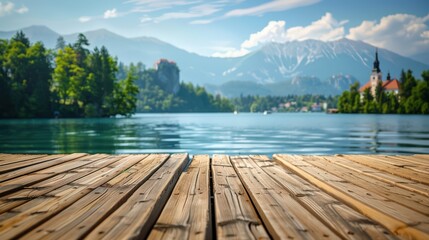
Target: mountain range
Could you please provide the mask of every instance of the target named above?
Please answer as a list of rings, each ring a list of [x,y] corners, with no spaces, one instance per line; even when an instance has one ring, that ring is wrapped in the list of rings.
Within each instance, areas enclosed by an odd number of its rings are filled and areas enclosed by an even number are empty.
[[[202,56],[184,50],[155,38],[149,37],[127,38],[103,29],[83,33],[88,39],[92,47],[105,45],[110,53],[126,64],[140,61],[150,68],[159,58],[165,58],[176,61],[181,71],[181,81],[189,82],[205,86],[209,91],[227,96],[237,96],[241,94],[278,95],[314,93],[321,94],[337,94],[348,88],[350,82],[359,81],[362,85],[368,81],[374,59],[375,47],[364,42],[345,39],[328,42],[313,40],[298,41],[282,43],[269,43],[242,57],[234,58],[219,58]],[[389,71],[393,77],[399,77],[401,69],[411,69],[418,77],[424,69],[429,69],[429,65],[397,54],[385,49],[378,49],[382,72],[385,76]],[[33,26],[21,29],[29,38],[32,42],[41,41],[49,48],[55,48],[56,40],[61,35],[44,26]],[[73,43],[77,38],[77,34],[62,35],[67,43]],[[0,32],[0,38],[10,39],[17,31]]]

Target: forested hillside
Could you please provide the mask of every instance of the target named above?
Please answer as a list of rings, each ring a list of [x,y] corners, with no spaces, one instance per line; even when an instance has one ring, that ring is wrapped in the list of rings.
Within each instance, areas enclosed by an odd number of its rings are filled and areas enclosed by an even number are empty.
[[[90,44],[85,35],[79,34],[76,41],[71,44],[66,44],[63,38],[59,37],[55,49],[46,49],[41,42],[31,43],[23,32],[19,32],[10,40],[0,40],[0,118],[38,118],[61,117],[106,117],[120,115],[129,116],[136,112],[202,112],[233,111],[233,107],[227,99],[209,94],[201,87],[179,82],[179,69],[176,63],[167,61],[158,63],[156,69],[147,69],[141,64],[126,66],[118,63],[117,59],[110,55],[106,47],[90,49]]]

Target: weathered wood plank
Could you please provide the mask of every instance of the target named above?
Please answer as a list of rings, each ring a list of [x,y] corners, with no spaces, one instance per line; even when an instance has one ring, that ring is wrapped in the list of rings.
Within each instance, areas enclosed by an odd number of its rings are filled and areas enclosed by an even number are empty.
[[[381,162],[401,168],[409,169],[413,171],[419,172],[425,174],[429,174],[429,165],[417,163],[412,160],[412,157],[406,156],[408,157],[400,156],[388,156],[380,155],[382,156],[377,156],[377,159]]]
[[[292,197],[312,213],[315,217],[320,219],[323,223],[334,231],[344,239],[391,239],[395,237],[385,228],[381,225],[364,216],[358,212],[312,185],[295,174],[284,168],[276,162],[264,156],[250,156],[259,167],[287,190]]]
[[[414,154],[416,155],[412,155],[420,159],[427,160],[429,161],[429,154]]]
[[[198,155],[193,157],[192,161],[186,172],[182,173],[169,199],[151,232],[148,239],[209,239],[211,236],[210,225],[211,227],[210,201],[210,171],[210,159],[208,155]]]
[[[80,153],[75,153],[77,154],[72,154],[63,156],[59,158],[55,155],[48,156],[49,160],[41,163],[36,162],[40,159],[35,159],[36,163],[33,165],[28,166],[9,172],[6,169],[6,173],[3,173],[0,177],[0,182],[3,182],[17,177],[31,173],[37,171],[47,168],[69,161],[80,158],[87,155],[88,154]]]
[[[402,237],[408,238],[429,239],[429,218],[422,214],[407,208],[381,196],[375,193],[369,192],[362,188],[335,176],[306,162],[302,161],[302,157],[297,156],[279,155],[275,154],[274,157],[280,163],[301,177],[343,202],[360,211],[360,212],[383,225],[392,232]]]
[[[63,162],[57,165],[44,169],[25,175],[20,176],[6,181],[0,182],[0,197],[10,192],[24,187],[32,184],[52,177],[59,174],[90,164],[90,163],[99,159],[107,157],[108,155],[97,154],[95,155],[88,155],[78,159],[71,161]]]
[[[87,237],[91,239],[142,239],[146,238],[157,219],[163,208],[180,175],[188,161],[188,154],[173,154],[144,184],[140,187],[115,211],[92,231]]]
[[[416,162],[412,156],[386,156],[384,159],[398,167],[408,168],[408,169],[425,174],[429,174],[429,161],[426,163],[422,163]]]
[[[26,154],[1,154],[0,159],[0,170],[1,168],[1,167],[7,165],[14,164],[18,162],[30,160],[38,158],[42,158],[48,156],[47,154],[28,155]]]
[[[331,157],[333,156],[324,156],[333,163],[343,167],[360,173],[360,174],[368,176],[387,183],[422,195],[429,196],[429,185],[424,184],[405,178],[387,173],[383,171],[372,168],[349,160],[341,156]]]
[[[39,197],[63,186],[77,180],[82,178],[103,168],[111,164],[120,160],[126,156],[122,155],[119,156],[115,155],[107,157],[101,157],[104,155],[100,155],[100,159],[94,158],[94,155],[92,155],[90,164],[82,166],[71,171],[56,175],[43,181],[33,184],[17,191],[0,198],[0,214],[10,210],[13,208],[23,204],[35,198]]]
[[[157,155],[153,154],[124,171],[106,183],[96,188],[86,195],[50,219],[27,234],[27,236],[33,239],[39,239],[43,238],[56,239],[62,238],[69,239],[79,239],[85,236],[85,234],[95,228],[98,224],[104,220],[121,205],[126,202],[131,195],[167,160],[168,154],[163,154]]]
[[[229,238],[238,239],[269,239],[269,236],[255,210],[246,190],[238,177],[227,155],[214,155],[212,161],[212,174],[216,227],[216,234],[219,239],[225,239]]]
[[[103,168],[84,177],[70,183],[32,200],[0,215],[0,219],[1,223],[0,228],[0,235],[6,239],[20,237],[38,226],[57,214],[96,188],[111,180],[112,179],[137,163],[144,160],[148,155],[131,155]]]
[[[384,182],[372,177],[339,165],[335,165],[335,160],[330,157],[307,156],[303,156],[303,160],[323,170],[354,184],[354,185],[359,186],[367,190],[371,195],[371,192],[378,194],[397,203],[426,215],[429,216],[429,199],[427,196],[421,195],[405,189],[399,188],[394,185]]]
[[[410,156],[406,155],[408,156],[394,156],[397,157],[401,157],[399,158],[404,159],[408,161],[408,162],[412,162],[420,164],[427,166],[429,166],[429,159],[426,159],[421,157],[417,155],[408,155]]]
[[[372,155],[345,155],[344,157],[350,160],[370,167],[379,170],[387,172],[387,173],[399,176],[415,181],[423,183],[429,186],[429,175],[418,172],[405,168],[400,167],[384,162],[378,160],[378,158]]]
[[[267,174],[252,160],[245,155],[240,157],[231,157],[231,161],[250,196],[271,236],[276,239],[322,239],[326,238],[335,239],[339,239],[336,233],[327,227],[317,218],[288,193],[282,186],[275,181]]]
[[[13,158],[6,163],[1,166],[0,167],[0,174],[4,174],[15,170],[27,167],[34,165],[37,165],[43,162],[53,161],[54,160],[65,156],[67,155],[62,154],[60,155],[35,155],[23,156],[27,158],[26,159],[22,161],[10,162]]]

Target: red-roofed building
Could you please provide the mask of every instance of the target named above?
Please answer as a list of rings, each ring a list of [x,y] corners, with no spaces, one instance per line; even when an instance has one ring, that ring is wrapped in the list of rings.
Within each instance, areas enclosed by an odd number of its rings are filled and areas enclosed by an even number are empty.
[[[397,79],[391,79],[390,74],[390,73],[387,74],[387,78],[384,82],[382,79],[382,73],[380,69],[380,63],[378,59],[378,51],[376,50],[375,60],[374,63],[372,73],[368,82],[359,89],[362,97],[364,92],[364,91],[369,88],[370,88],[371,93],[374,97],[375,95],[375,91],[378,84],[380,81],[382,84],[382,88],[384,92],[397,94],[399,93],[400,83]]]

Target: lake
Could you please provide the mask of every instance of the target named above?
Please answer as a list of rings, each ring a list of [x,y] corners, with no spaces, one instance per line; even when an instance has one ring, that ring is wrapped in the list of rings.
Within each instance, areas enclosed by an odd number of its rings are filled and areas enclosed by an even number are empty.
[[[222,153],[234,155],[241,154],[264,154],[271,155],[275,153],[306,154],[396,154],[429,153],[429,116],[409,115],[355,115],[312,113],[276,113],[265,115],[258,113],[242,113],[235,115],[231,113],[200,113],[196,114],[137,114],[130,118],[88,119],[43,119],[21,120],[0,120],[0,153],[70,153],[77,152],[118,154],[123,153],[168,153],[187,152],[191,154],[211,154]]]

